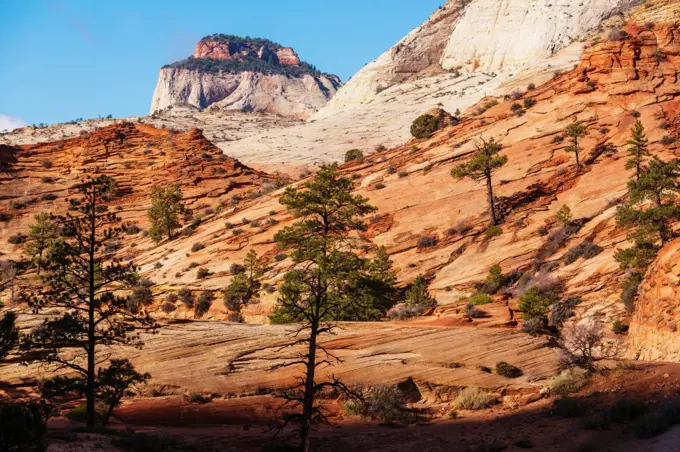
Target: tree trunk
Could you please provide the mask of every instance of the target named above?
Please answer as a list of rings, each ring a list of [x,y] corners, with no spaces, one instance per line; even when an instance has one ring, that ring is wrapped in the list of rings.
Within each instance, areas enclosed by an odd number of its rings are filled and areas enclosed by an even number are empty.
[[[95,269],[96,213],[96,191],[97,189],[93,183],[92,194],[92,207],[90,223],[89,264],[89,289],[88,323],[87,376],[86,396],[87,400],[87,425],[88,429],[94,428],[95,424]]]
[[[316,318],[311,326],[306,374],[303,408],[303,418],[302,425],[300,429],[300,437],[301,441],[300,448],[301,452],[309,452],[310,445],[309,438],[313,413],[315,393],[314,392],[314,383],[316,362],[316,346],[318,326],[318,321]]]
[[[489,209],[490,219],[493,226],[497,225],[498,221],[495,210],[491,174],[487,174],[486,178],[487,190]]]

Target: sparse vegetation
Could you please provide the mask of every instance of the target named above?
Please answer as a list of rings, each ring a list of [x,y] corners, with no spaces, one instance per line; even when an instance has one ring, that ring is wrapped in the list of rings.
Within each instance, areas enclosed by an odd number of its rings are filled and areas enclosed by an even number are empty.
[[[521,369],[506,362],[502,361],[497,363],[495,369],[497,374],[512,379],[522,377],[523,373]]]
[[[574,368],[565,370],[554,376],[550,379],[546,387],[547,392],[552,395],[565,395],[577,392],[587,384],[588,378],[584,372]]]
[[[468,387],[461,390],[457,395],[453,401],[454,408],[458,410],[482,410],[491,407],[495,402],[495,397],[494,397],[482,389],[475,387]]]
[[[173,240],[173,231],[180,227],[179,216],[187,214],[188,212],[183,203],[183,196],[180,184],[176,184],[168,187],[153,187],[151,195],[152,206],[147,213],[151,226],[149,232],[152,239],[157,242],[161,240],[165,235],[169,240]]]
[[[579,139],[587,135],[587,127],[583,123],[579,121],[571,124],[567,126],[564,132],[565,136],[571,138],[572,144],[566,148],[567,151],[573,153],[576,160],[577,172],[580,172],[581,168],[580,153],[581,149],[579,145]]]
[[[345,153],[345,157],[344,158],[345,162],[358,161],[362,159],[364,155],[362,151],[358,149],[351,149]]]

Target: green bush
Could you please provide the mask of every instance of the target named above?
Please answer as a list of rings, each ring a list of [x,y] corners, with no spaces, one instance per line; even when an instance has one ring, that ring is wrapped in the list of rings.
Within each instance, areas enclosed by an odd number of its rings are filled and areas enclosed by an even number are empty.
[[[360,160],[363,158],[363,153],[361,150],[357,149],[351,149],[345,153],[345,162]]]
[[[468,303],[473,304],[477,306],[484,305],[492,303],[492,299],[489,295],[482,293],[476,293],[468,299]]]
[[[628,332],[629,328],[629,326],[624,324],[619,320],[615,320],[613,323],[612,328],[612,332],[616,334],[624,334]]]
[[[519,368],[508,363],[503,361],[497,363],[495,369],[497,374],[503,376],[507,378],[518,378],[523,375],[523,371]]]
[[[576,392],[585,386],[588,381],[588,378],[584,372],[574,369],[567,369],[552,377],[549,381],[546,387],[547,392],[552,395],[565,395]]]
[[[366,406],[362,403],[358,401],[354,400],[347,400],[343,405],[343,414],[347,416],[365,416],[367,411]]]
[[[495,398],[491,395],[477,387],[468,387],[463,389],[458,393],[453,402],[455,409],[474,410],[479,410],[488,408],[495,402]]]
[[[520,297],[520,309],[522,312],[522,318],[525,320],[529,320],[535,318],[547,323],[550,303],[549,299],[542,296],[538,287],[532,286],[525,294]]]
[[[411,133],[413,137],[419,139],[428,138],[438,130],[438,119],[431,115],[425,114],[418,117],[412,124],[411,129]]]
[[[502,228],[499,226],[490,226],[485,230],[484,235],[485,237],[490,238],[496,237],[501,235],[502,233]]]

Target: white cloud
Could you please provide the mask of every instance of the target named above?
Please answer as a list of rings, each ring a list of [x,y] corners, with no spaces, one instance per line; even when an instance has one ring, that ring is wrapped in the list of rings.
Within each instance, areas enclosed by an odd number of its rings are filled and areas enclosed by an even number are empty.
[[[17,128],[25,127],[27,124],[22,118],[15,117],[0,113],[0,132],[6,130],[10,131]]]

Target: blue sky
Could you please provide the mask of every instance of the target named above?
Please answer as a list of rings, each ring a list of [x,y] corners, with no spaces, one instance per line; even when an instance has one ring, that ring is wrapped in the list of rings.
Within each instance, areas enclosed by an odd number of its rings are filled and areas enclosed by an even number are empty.
[[[302,58],[324,71],[338,74],[344,81],[426,19],[446,0],[345,0],[338,2],[303,0],[157,0],[0,0],[0,54],[4,57],[0,69],[0,127],[13,117],[31,124],[61,122],[81,117],[89,118],[111,114],[115,117],[147,114],[159,69],[164,64],[190,56],[198,40],[206,34],[219,33],[264,37],[294,48]]]

